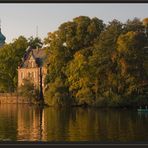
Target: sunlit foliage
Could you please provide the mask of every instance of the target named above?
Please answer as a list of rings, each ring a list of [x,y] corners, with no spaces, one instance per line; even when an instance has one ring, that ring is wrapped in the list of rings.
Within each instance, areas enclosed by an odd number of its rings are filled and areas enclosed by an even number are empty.
[[[48,36],[45,40],[45,43],[49,45],[47,52],[48,56],[47,65],[48,63],[48,73],[46,77],[46,84],[48,87],[45,92],[46,96],[50,96],[49,102],[57,100],[62,103],[70,100],[71,104],[78,105],[84,105],[84,104],[96,106],[124,106],[139,105],[141,102],[148,103],[146,98],[147,90],[147,77],[148,79],[146,64],[146,54],[145,49],[147,42],[147,35],[145,31],[146,26],[146,18],[143,22],[136,18],[129,20],[124,24],[115,19],[106,26],[101,19],[95,18],[90,19],[89,17],[81,16],[80,17],[74,18],[73,21],[66,22],[61,25],[57,31],[48,34]]]

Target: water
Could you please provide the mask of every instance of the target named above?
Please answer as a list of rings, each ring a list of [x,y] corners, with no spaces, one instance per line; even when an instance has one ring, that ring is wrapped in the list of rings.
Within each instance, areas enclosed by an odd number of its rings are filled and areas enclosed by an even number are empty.
[[[132,142],[137,141],[141,142],[148,141],[148,114],[144,113],[140,114],[135,110],[127,110],[119,109],[121,110],[113,109],[91,109],[75,108],[71,109],[61,108],[60,109],[56,108],[47,108],[41,111],[39,108],[26,105],[20,105],[9,104],[5,105],[0,105],[0,141],[88,141],[111,142]]]

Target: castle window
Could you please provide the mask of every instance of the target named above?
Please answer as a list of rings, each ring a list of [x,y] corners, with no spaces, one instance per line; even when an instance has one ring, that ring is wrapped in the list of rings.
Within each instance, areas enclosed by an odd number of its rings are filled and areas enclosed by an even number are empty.
[[[36,72],[34,72],[34,78],[36,78]]]
[[[23,80],[24,76],[24,73],[22,71],[21,73],[21,77]]]
[[[31,62],[32,67],[34,67],[34,62]]]
[[[34,72],[32,72],[32,76],[30,77],[34,78]]]
[[[28,77],[30,78],[31,77],[31,73],[29,71],[28,73]]]

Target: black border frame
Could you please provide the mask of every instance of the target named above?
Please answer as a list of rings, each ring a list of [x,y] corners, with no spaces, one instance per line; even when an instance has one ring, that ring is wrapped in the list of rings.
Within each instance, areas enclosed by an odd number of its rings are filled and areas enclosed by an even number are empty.
[[[13,148],[13,147],[17,148],[20,147],[30,147],[35,148],[46,147],[67,148],[67,147],[76,148],[80,147],[81,148],[90,148],[95,147],[93,148],[100,147],[107,148],[122,147],[120,148],[130,147],[139,148],[144,147],[148,147],[148,141],[146,142],[129,142],[125,143],[115,142],[84,142],[62,142],[46,142],[38,141],[34,142],[12,141],[11,142],[7,141],[0,141],[0,147]],[[0,4],[4,4],[13,3],[17,4],[21,3],[30,4],[38,4],[42,3],[47,4],[45,3],[52,4],[57,3],[61,4],[68,3],[77,3],[81,4],[90,3],[100,3],[108,4],[106,3],[123,4],[132,4],[136,3],[137,4],[144,3],[148,3],[148,0],[0,0]]]
[[[148,0],[0,0],[0,3],[148,3]]]

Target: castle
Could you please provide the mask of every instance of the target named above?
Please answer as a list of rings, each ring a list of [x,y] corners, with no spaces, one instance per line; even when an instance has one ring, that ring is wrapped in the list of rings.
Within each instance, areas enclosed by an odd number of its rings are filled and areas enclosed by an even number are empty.
[[[40,91],[44,90],[44,82],[47,71],[46,73],[46,67],[44,66],[43,65],[46,58],[46,54],[45,49],[41,48],[42,49],[33,49],[30,47],[28,47],[23,57],[21,62],[18,67],[18,87],[19,87],[24,84],[24,80],[26,79],[31,81],[34,85],[35,87],[40,89]]]
[[[39,89],[40,93],[40,99],[43,95],[44,89],[45,87],[44,82],[47,71],[45,66],[43,66],[46,58],[46,52],[44,48],[38,48],[34,49],[30,47],[28,47],[25,52],[24,56],[23,56],[21,61],[19,65],[18,66],[18,87],[24,85],[24,80],[28,80],[33,83],[35,88]],[[6,37],[2,34],[1,29],[1,20],[0,23],[0,47],[4,47],[3,46],[5,43]]]

